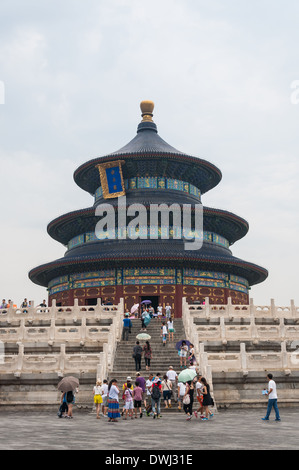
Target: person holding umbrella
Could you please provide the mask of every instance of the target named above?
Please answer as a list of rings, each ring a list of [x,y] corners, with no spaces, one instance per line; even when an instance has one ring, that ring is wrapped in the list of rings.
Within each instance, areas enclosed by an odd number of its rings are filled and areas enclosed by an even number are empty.
[[[68,408],[67,418],[73,418],[73,406],[75,402],[75,392],[78,392],[79,383],[78,379],[72,376],[69,376],[65,377],[60,381],[57,388],[65,394],[64,398],[67,404]]]
[[[181,383],[186,384],[186,388],[184,396],[182,402],[183,400],[183,407],[186,414],[188,415],[187,420],[190,420],[192,417],[192,411],[194,396],[194,392],[195,388],[194,379],[196,378],[197,374],[195,370],[193,369],[185,369],[179,374],[178,378],[178,382]]]
[[[146,318],[148,314],[148,313],[146,309],[147,308],[143,308],[141,315],[141,331],[146,331],[145,317]]]
[[[187,355],[190,343],[190,342],[186,340],[182,340],[178,342],[177,342],[175,347],[178,351],[178,355],[180,356],[180,367],[183,368],[183,361],[184,363],[184,367],[187,367],[186,363]]]
[[[134,304],[131,309],[130,313],[131,313],[132,316],[133,314],[136,319],[138,315],[139,303],[135,304]]]

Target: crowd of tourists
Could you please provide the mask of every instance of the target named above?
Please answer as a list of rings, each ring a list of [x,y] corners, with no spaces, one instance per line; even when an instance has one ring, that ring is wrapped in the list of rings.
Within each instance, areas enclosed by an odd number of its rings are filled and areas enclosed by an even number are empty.
[[[164,403],[164,409],[172,408],[172,397],[178,411],[184,411],[188,422],[194,416],[203,420],[207,420],[213,416],[209,407],[214,405],[210,392],[210,387],[205,378],[198,374],[193,380],[185,382],[178,382],[178,376],[171,366],[168,371],[162,377],[160,373],[155,374],[149,373],[147,380],[138,371],[134,380],[129,375],[125,383],[119,384],[117,380],[113,379],[108,383],[107,379],[102,382],[98,380],[93,390],[96,411],[96,418],[107,417],[109,422],[115,422],[121,419],[125,420],[146,417],[151,417],[159,420],[162,416],[161,410]]]

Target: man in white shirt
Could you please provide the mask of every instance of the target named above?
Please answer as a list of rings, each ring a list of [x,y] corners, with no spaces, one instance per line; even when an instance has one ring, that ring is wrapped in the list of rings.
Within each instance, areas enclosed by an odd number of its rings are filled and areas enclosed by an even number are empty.
[[[280,421],[281,419],[280,420],[279,410],[277,404],[277,395],[276,384],[274,380],[273,381],[273,377],[272,373],[267,375],[268,385],[268,394],[267,392],[268,398],[268,404],[266,416],[261,419],[265,421],[269,419],[272,408],[273,407],[275,411],[275,415],[276,417],[275,421]]]
[[[174,371],[172,366],[169,366],[169,369],[166,374],[168,378],[172,383],[172,389],[173,397],[176,404],[177,402],[177,385],[178,377],[176,372]]]

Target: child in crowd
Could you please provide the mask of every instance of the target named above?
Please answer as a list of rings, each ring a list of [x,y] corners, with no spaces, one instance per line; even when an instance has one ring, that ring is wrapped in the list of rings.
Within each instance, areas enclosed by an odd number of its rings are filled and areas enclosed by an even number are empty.
[[[133,409],[134,408],[133,403],[133,393],[131,389],[126,386],[125,387],[124,393],[125,403],[125,416],[124,418],[126,421],[128,413],[132,420],[133,418]]]

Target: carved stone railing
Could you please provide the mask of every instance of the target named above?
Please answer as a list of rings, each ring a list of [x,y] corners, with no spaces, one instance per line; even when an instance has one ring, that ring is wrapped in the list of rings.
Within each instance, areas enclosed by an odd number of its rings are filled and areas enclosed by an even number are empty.
[[[288,376],[299,369],[299,307],[296,307],[292,299],[289,306],[276,306],[272,298],[270,306],[254,306],[252,298],[249,305],[233,305],[229,297],[227,305],[210,305],[208,297],[203,304],[188,304],[185,298],[183,298],[183,321],[187,338],[194,346],[197,362],[201,373],[205,375],[213,391],[212,373],[219,372],[241,372],[245,377],[250,371],[261,372],[267,370],[279,371]],[[209,342],[219,343],[225,346],[230,342],[239,342],[240,346],[239,351],[229,352],[210,352],[208,346]],[[256,347],[256,351],[246,351],[246,342],[250,342]]]
[[[228,305],[211,305],[209,302],[209,298],[207,297],[204,304],[196,305],[198,304],[187,304],[191,314],[204,316],[208,319],[211,319],[215,317],[232,318],[244,318],[248,317],[261,318],[271,318],[278,319],[280,318],[299,319],[299,306],[295,306],[294,300],[291,300],[289,306],[276,306],[274,299],[271,299],[270,305],[266,306],[261,305],[257,306],[254,305],[253,299],[250,299],[249,305],[233,305],[230,297],[227,304]]]
[[[92,372],[96,372],[97,376],[103,380],[113,365],[117,343],[121,339],[124,307],[122,298],[119,304],[114,306],[101,305],[81,307],[75,299],[75,306],[65,307],[56,307],[55,300],[50,308],[32,307],[25,309],[12,308],[8,309],[2,309],[0,316],[0,373],[13,373],[17,378],[23,373],[53,372],[61,376],[67,373]],[[87,342],[96,342],[102,345],[102,353],[88,353],[66,354],[66,342],[83,346]],[[60,353],[34,354],[25,354],[25,345],[46,343],[50,346],[56,343],[60,345]],[[18,347],[18,354],[6,354],[5,345],[15,343]],[[101,326],[96,324],[103,320],[112,319],[112,324]],[[87,322],[92,322],[92,325],[87,325]]]

